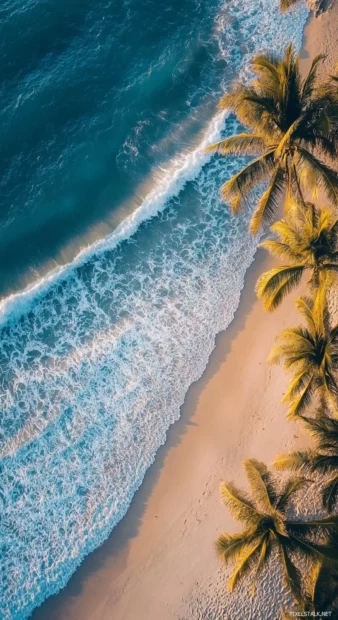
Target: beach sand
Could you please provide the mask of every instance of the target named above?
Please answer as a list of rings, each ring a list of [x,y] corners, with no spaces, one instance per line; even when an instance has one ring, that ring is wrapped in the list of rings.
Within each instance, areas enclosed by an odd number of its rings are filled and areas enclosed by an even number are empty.
[[[215,553],[214,540],[223,531],[235,531],[238,527],[220,501],[219,489],[221,481],[234,479],[239,485],[245,485],[242,464],[244,458],[255,458],[270,463],[280,452],[306,444],[298,424],[286,421],[286,408],[280,402],[289,380],[282,368],[267,365],[266,360],[277,334],[285,327],[299,321],[294,305],[295,296],[290,296],[272,316],[264,312],[254,293],[254,286],[258,276],[275,263],[263,250],[258,250],[254,261],[247,273],[239,307],[233,321],[227,330],[218,335],[215,347],[202,378],[190,388],[183,406],[180,420],[169,429],[166,445],[160,449],[139,490],[135,495],[128,513],[105,543],[85,560],[63,591],[51,598],[33,614],[34,620],[179,620],[259,619],[278,618],[281,604],[287,605],[288,597],[282,590],[280,573],[272,558],[270,568],[263,576],[255,597],[251,599],[246,585],[239,593],[228,594],[225,583],[228,572]],[[310,19],[305,31],[302,68],[306,70],[314,54],[326,52],[325,68],[333,71],[336,63],[338,5],[334,4],[318,19]]]

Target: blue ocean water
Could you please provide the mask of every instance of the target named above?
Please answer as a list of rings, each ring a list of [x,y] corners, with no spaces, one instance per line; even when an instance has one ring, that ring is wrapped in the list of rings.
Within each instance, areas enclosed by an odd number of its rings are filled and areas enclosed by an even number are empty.
[[[62,1],[50,0],[5,0],[0,9],[0,42],[5,60],[1,70],[0,104],[3,141],[0,145],[2,204],[0,222],[2,291],[6,295],[0,305],[0,411],[0,619],[24,619],[48,596],[64,586],[85,555],[100,544],[126,512],[169,427],[176,420],[189,385],[201,375],[214,345],[215,335],[229,324],[237,307],[245,273],[254,255],[257,242],[247,232],[249,213],[234,219],[219,199],[219,185],[242,165],[238,158],[211,158],[204,153],[205,145],[237,130],[235,118],[215,113],[215,102],[236,76],[248,76],[248,61],[255,51],[272,48],[280,52],[292,38],[299,48],[307,12],[303,7],[284,17],[278,11],[279,0],[170,0],[166,3],[107,0]]]

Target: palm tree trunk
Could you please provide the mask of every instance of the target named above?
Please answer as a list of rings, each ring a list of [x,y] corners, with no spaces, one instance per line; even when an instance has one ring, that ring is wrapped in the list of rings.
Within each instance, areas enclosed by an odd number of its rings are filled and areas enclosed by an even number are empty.
[[[286,169],[287,181],[286,198],[284,208],[285,212],[287,212],[288,206],[292,197],[292,176],[289,165],[288,158],[286,161]]]
[[[304,196],[301,189],[299,180],[294,161],[292,165],[293,167],[293,173],[296,183],[298,193],[302,203],[305,207],[306,204],[305,201]]]
[[[320,286],[320,276],[318,264],[316,263],[314,258],[313,271],[312,275],[310,278],[308,282],[310,289],[312,289],[315,298],[316,293],[318,290]]]

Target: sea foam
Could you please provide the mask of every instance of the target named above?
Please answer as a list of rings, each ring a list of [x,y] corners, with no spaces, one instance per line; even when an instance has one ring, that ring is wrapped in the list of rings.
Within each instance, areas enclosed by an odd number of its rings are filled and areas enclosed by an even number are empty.
[[[223,134],[231,135],[239,128],[233,117],[217,115],[206,131],[203,145],[175,160],[143,205],[108,238],[83,251],[72,264],[59,269],[24,293],[5,300],[2,305],[2,330],[0,344],[2,418],[0,433],[1,454],[0,523],[1,564],[1,619],[23,619],[49,595],[63,587],[86,554],[98,546],[125,514],[170,425],[177,419],[188,388],[202,373],[213,348],[215,335],[230,324],[238,304],[246,270],[253,259],[257,242],[247,231],[250,212],[233,219],[219,197],[219,186],[244,163],[236,158],[221,159],[204,154],[203,147]],[[220,54],[240,65],[245,76],[250,54],[270,45],[281,52],[291,36],[299,48],[307,11],[303,8],[284,18],[278,13],[278,1],[262,0],[253,3],[234,2],[220,9],[216,25]],[[240,29],[236,32],[223,25],[230,15]]]

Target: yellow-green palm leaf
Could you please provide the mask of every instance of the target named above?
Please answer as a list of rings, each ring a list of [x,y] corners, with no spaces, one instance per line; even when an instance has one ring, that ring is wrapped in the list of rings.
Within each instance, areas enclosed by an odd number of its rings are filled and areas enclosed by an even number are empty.
[[[288,263],[273,269],[263,274],[259,279],[256,286],[257,298],[262,299],[265,309],[269,311],[275,310],[286,296],[298,286],[305,271],[310,273],[309,283],[311,290],[323,290],[332,284],[338,270],[338,221],[330,209],[326,208],[317,209],[313,204],[309,203],[302,205],[294,201],[289,205],[286,217],[272,226],[272,231],[277,238],[265,241],[260,246],[266,249],[274,256]]]
[[[240,83],[222,97],[219,107],[233,112],[248,131],[227,138],[212,146],[207,150],[217,150],[222,156],[233,155],[259,156],[223,185],[221,192],[223,200],[230,205],[234,214],[238,213],[252,197],[252,191],[264,182],[267,186],[261,196],[251,222],[251,230],[255,235],[262,226],[271,222],[284,195],[294,193],[304,203],[304,191],[309,188],[313,191],[319,186],[326,192],[329,202],[338,204],[338,173],[322,161],[323,157],[332,157],[336,155],[338,120],[338,91],[318,83],[317,70],[323,56],[319,55],[314,60],[307,76],[303,80],[299,68],[299,60],[290,44],[281,59],[271,54],[257,55],[251,63],[256,76],[250,85]],[[289,8],[293,2],[284,0],[283,9]]]
[[[289,454],[284,454],[279,456],[274,463],[275,467],[280,470],[287,470],[300,473],[304,476],[313,476],[315,473],[321,476],[322,481],[323,506],[328,512],[332,512],[338,498],[338,420],[329,417],[319,410],[316,418],[301,418],[314,440],[314,449],[293,452]]]
[[[291,478],[283,485],[278,484],[264,463],[252,459],[245,461],[244,466],[252,492],[250,497],[231,483],[222,486],[222,498],[234,517],[246,523],[246,529],[238,534],[221,534],[216,543],[216,548],[224,563],[234,562],[235,565],[229,581],[229,588],[231,592],[249,572],[253,575],[252,593],[260,574],[264,569],[273,548],[277,548],[283,568],[285,584],[298,602],[301,598],[301,589],[300,574],[292,559],[295,551],[316,562],[324,557],[334,563],[333,557],[338,550],[332,534],[338,524],[338,517],[328,517],[323,519],[290,521],[287,517],[287,510],[291,498],[305,483],[301,478]],[[313,535],[321,532],[321,544],[313,543]]]
[[[297,306],[306,321],[307,325],[284,329],[277,338],[278,343],[271,352],[268,361],[272,363],[281,363],[285,368],[293,373],[289,388],[283,400],[290,402],[289,416],[299,416],[313,399],[315,394],[336,404],[338,395],[337,375],[338,367],[338,326],[331,328],[329,324],[325,295],[323,291],[319,291],[314,301],[303,297],[297,301]]]

